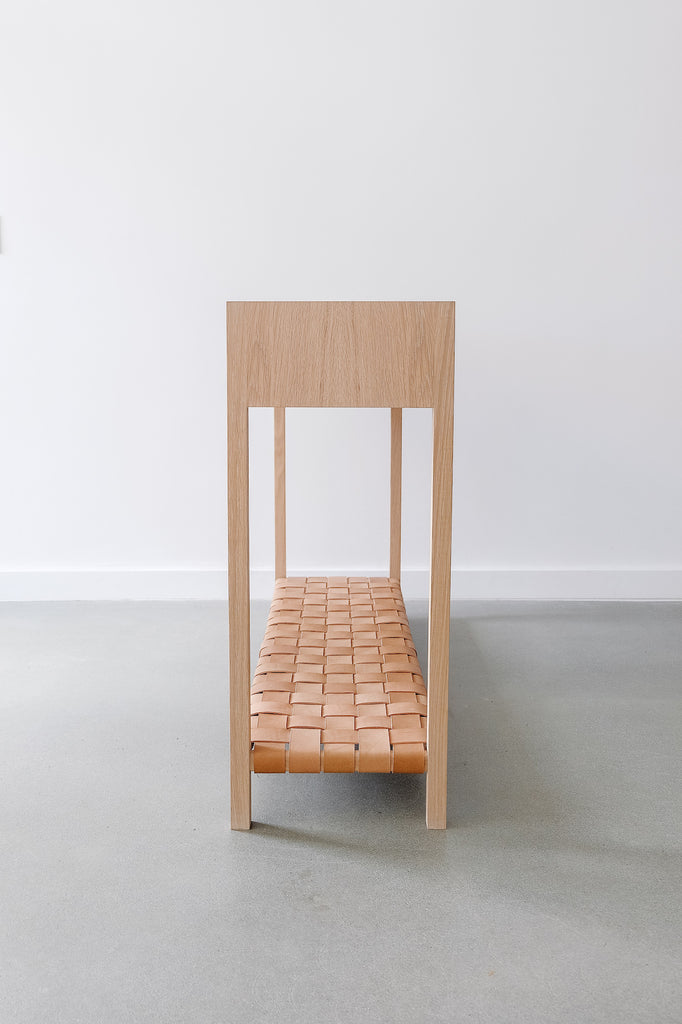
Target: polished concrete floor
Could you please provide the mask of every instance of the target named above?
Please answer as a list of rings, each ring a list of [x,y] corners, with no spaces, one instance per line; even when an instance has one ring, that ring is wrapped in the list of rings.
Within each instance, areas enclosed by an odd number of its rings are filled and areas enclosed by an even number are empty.
[[[217,603],[0,605],[0,1024],[190,1024],[258,1022],[417,1024],[421,1022],[678,1023],[682,1020],[680,801],[682,605],[458,604],[453,609],[448,832],[426,832],[422,777],[254,777],[252,832],[232,833],[228,827],[228,741],[225,606]],[[407,608],[424,659],[425,606]],[[253,608],[254,640],[258,643],[267,610]]]

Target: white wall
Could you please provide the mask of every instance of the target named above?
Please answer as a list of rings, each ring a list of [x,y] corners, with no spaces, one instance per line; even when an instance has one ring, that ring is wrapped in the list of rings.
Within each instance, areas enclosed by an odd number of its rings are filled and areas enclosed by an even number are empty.
[[[123,0],[105,6],[80,0],[6,0],[0,13],[0,351],[0,562],[5,596],[178,596],[222,593],[225,566],[224,301],[229,298],[454,298],[458,301],[455,529],[456,593],[499,596],[682,597],[682,402],[682,148],[679,129],[681,5],[675,0],[551,4],[540,2],[262,2]],[[291,559],[295,568],[384,568],[387,428],[380,414],[343,412],[312,429],[301,412],[290,423]],[[426,566],[428,498],[422,447],[428,440],[428,423],[417,414],[408,422],[405,564],[419,571]],[[311,505],[327,501],[343,526],[349,509],[329,485],[326,450],[343,460],[342,478],[363,503],[346,551],[319,531]],[[270,464],[253,472],[253,563],[270,564]],[[269,420],[259,413],[252,426],[255,456],[269,452]],[[311,482],[301,461],[312,445],[322,468]],[[354,484],[351,464],[377,472]],[[342,427],[347,452],[332,437]]]

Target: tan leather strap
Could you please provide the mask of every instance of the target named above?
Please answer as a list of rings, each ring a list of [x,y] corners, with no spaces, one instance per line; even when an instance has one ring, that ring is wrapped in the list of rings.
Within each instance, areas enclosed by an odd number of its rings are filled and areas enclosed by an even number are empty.
[[[251,766],[255,772],[388,772],[423,773],[426,769],[426,690],[408,623],[399,581],[387,578],[310,578],[277,579],[266,631],[251,689]]]

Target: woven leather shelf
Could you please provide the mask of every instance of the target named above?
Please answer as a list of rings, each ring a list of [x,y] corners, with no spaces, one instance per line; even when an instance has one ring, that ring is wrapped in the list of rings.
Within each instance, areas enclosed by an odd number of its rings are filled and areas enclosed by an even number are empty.
[[[387,578],[307,578],[280,578],[276,584],[264,640],[251,689],[251,767],[256,772],[386,772],[419,773],[426,771],[426,690],[412,637],[398,580]]]

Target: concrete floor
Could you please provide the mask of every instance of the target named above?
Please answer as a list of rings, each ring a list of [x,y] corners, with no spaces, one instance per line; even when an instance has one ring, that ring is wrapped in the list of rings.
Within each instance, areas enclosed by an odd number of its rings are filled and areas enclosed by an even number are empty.
[[[0,845],[0,1024],[68,1024],[296,1022],[300,1024],[459,1022],[609,1023],[682,1021],[680,941],[680,765],[682,605],[483,604],[454,606],[450,752],[450,829],[428,833],[424,827],[424,780],[420,777],[254,777],[252,832],[235,834],[228,829],[226,607],[217,603],[131,604],[4,605],[0,609]],[[408,610],[423,661],[426,609],[413,605]],[[267,608],[252,613],[257,647]]]

